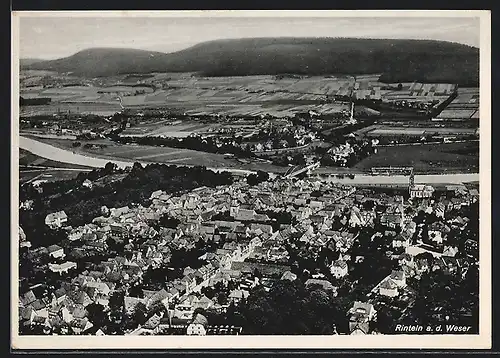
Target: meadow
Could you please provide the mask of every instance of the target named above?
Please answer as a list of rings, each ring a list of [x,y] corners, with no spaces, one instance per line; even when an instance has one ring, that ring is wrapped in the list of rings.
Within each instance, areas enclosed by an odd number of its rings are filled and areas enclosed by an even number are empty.
[[[140,79],[144,84],[127,85],[131,79],[125,75],[106,79],[106,85],[73,86],[57,88],[27,87],[21,89],[21,96],[28,98],[48,97],[52,99],[50,105],[23,107],[21,115],[46,114],[59,112],[110,114],[120,111],[122,107],[140,110],[150,108],[166,108],[192,115],[212,115],[216,114],[238,116],[260,116],[271,115],[277,117],[284,117],[311,110],[321,114],[333,114],[348,109],[348,103],[341,101],[352,95],[358,99],[392,101],[396,100],[423,101],[437,100],[441,102],[447,99],[456,87],[452,84],[443,84],[401,83],[402,88],[398,88],[399,83],[391,84],[379,82],[378,75],[352,76],[313,76],[293,77],[264,75],[224,77],[206,77],[192,76],[188,73],[155,73]]]
[[[471,172],[477,172],[479,168],[479,142],[468,142],[465,143],[431,144],[388,147],[379,147],[377,153],[370,156],[364,159],[355,165],[355,169],[367,170],[373,167],[396,166],[412,166],[416,172],[422,173]]]
[[[458,88],[458,96],[435,118],[445,120],[460,120],[475,119],[479,118],[479,88]]]
[[[457,135],[461,134],[463,135],[476,134],[476,128],[453,128],[449,127],[425,126],[414,127],[408,126],[398,126],[382,125],[376,124],[357,131],[358,134],[363,134],[367,136],[374,136],[378,137],[389,136],[415,136],[432,135],[436,134],[441,135]]]
[[[119,144],[107,139],[88,141],[81,141],[81,146],[75,149],[72,145],[75,141],[68,140],[38,139],[37,140],[63,149],[70,150],[76,153],[104,159],[111,159],[157,163],[169,163],[181,165],[195,165],[221,167],[238,167],[238,162],[234,159],[225,158],[222,154],[209,153],[186,149],[138,145],[134,144]],[[86,148],[84,144],[97,144],[104,147],[99,148]]]

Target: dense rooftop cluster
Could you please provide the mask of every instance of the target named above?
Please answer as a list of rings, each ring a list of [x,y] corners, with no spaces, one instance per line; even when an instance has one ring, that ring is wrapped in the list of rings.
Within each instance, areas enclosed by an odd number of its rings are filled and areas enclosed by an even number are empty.
[[[29,238],[20,230],[21,262],[20,333],[51,334],[187,334],[191,335],[280,333],[349,334],[390,333],[395,324],[403,322],[430,322],[444,317],[449,320],[477,318],[477,307],[478,223],[478,191],[461,185],[427,191],[419,198],[404,191],[396,195],[373,189],[333,184],[319,178],[311,177],[304,179],[272,179],[251,185],[244,179],[215,187],[202,187],[176,194],[160,190],[152,192],[147,205],[133,204],[115,208],[102,207],[99,215],[85,225],[70,227],[65,210],[47,214],[45,224],[62,238],[59,243],[45,247],[30,247]],[[301,312],[310,310],[319,300],[331,311],[331,317],[303,317]],[[440,280],[446,283],[458,298],[446,306],[439,301]],[[284,327],[291,314],[279,300],[288,295],[290,304],[296,304],[299,311],[292,326]]]

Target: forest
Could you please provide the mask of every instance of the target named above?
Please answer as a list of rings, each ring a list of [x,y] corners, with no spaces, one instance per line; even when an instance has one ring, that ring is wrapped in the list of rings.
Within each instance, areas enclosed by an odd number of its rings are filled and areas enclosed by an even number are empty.
[[[181,51],[167,53],[127,49],[93,48],[81,51],[69,57],[53,60],[22,63],[21,69],[53,70],[59,72],[72,72],[77,75],[93,77],[135,73],[168,72],[194,72],[206,76],[235,76],[292,74],[307,75],[367,74],[382,73],[380,80],[386,82],[409,82],[414,81],[436,83],[454,83],[465,86],[477,86],[479,79],[479,48],[444,41],[341,38],[255,38],[220,40],[204,42]]]

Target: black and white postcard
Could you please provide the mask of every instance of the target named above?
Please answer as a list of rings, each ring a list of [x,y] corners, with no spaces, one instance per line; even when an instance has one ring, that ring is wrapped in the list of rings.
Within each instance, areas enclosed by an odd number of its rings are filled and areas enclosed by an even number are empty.
[[[143,11],[139,12],[13,12],[12,17],[12,142],[12,346],[19,349],[256,348],[491,348],[490,79],[490,13],[484,11]]]

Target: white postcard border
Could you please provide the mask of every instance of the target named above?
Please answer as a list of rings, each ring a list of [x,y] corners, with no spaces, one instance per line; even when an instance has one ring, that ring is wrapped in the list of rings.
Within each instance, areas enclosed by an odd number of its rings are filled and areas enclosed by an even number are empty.
[[[11,348],[16,349],[154,349],[234,349],[260,348],[293,349],[453,349],[491,349],[491,167],[491,13],[485,10],[371,10],[314,11],[269,11],[84,11],[60,11],[54,12],[40,11],[12,12],[12,30],[11,34],[12,64],[11,74],[12,90],[11,137],[12,143],[11,164]],[[208,15],[212,17],[402,17],[480,17],[480,111],[481,115],[480,132],[480,326],[479,335],[377,335],[355,336],[344,335],[324,336],[202,336],[198,337],[184,336],[105,336],[101,337],[87,336],[19,336],[18,331],[19,298],[18,287],[18,251],[19,229],[18,225],[19,139],[18,123],[19,107],[19,26],[20,17],[119,17],[123,16],[146,17],[200,17]]]

